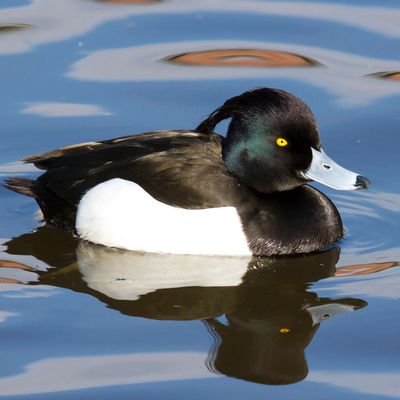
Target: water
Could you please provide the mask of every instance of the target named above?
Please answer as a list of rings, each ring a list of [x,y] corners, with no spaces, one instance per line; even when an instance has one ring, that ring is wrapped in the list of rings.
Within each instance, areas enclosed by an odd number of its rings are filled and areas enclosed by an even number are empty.
[[[337,162],[370,178],[374,184],[368,192],[343,193],[322,188],[338,205],[348,233],[338,248],[312,256],[270,260],[166,256],[126,253],[85,244],[51,228],[38,228],[33,200],[0,188],[0,234],[2,245],[0,276],[1,367],[0,374],[0,397],[14,399],[232,398],[383,399],[400,397],[399,336],[400,251],[399,246],[400,189],[398,182],[399,112],[399,65],[400,9],[397,1],[303,1],[138,1],[125,4],[109,1],[63,0],[5,1],[0,5],[1,177],[20,175],[31,177],[39,173],[30,166],[16,163],[22,157],[68,144],[160,129],[190,129],[226,99],[255,86],[279,87],[294,93],[311,106],[317,118],[324,148]]]

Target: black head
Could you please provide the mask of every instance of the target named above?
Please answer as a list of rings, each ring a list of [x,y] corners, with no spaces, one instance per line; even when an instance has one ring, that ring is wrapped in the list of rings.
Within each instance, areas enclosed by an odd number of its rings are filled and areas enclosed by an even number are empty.
[[[197,129],[203,132],[211,133],[216,125],[224,119],[231,118],[223,150],[223,157],[226,165],[231,172],[244,183],[260,192],[267,193],[290,190],[307,182],[302,173],[308,169],[312,160],[312,152],[311,148],[320,149],[320,141],[315,119],[309,107],[298,98],[291,94],[282,90],[266,88],[256,88],[228,100],[199,125]]]

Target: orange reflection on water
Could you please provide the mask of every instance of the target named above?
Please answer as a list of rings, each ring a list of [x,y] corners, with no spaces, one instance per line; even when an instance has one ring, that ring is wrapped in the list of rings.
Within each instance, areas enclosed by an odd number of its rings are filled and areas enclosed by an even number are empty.
[[[31,28],[33,27],[33,25],[20,23],[1,23],[0,26],[0,33],[3,32],[11,31],[16,30]]]
[[[309,58],[292,53],[271,50],[249,49],[222,49],[218,50],[209,50],[184,53],[167,57],[166,61],[179,64],[190,65],[217,66],[259,67],[299,67],[321,65],[317,62]]]
[[[27,270],[31,270],[32,268],[26,265],[19,262],[8,260],[0,260],[0,268],[7,268],[18,269]]]
[[[367,275],[385,270],[399,265],[397,262],[383,262],[381,263],[357,264],[349,265],[337,268],[335,275],[335,277],[339,277],[359,275]]]
[[[371,74],[370,76],[388,80],[399,81],[400,81],[400,72],[398,71],[392,71],[390,72],[379,72]]]

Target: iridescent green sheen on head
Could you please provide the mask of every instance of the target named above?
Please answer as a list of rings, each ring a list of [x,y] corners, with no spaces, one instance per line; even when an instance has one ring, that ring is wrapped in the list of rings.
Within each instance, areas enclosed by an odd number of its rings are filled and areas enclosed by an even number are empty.
[[[249,130],[249,134],[244,135],[240,140],[236,141],[229,146],[229,151],[226,152],[225,159],[225,163],[231,171],[240,171],[244,166],[243,160],[247,160],[252,162],[265,160],[271,157],[273,150],[271,141],[267,139],[264,132],[258,127],[251,126]]]
[[[308,168],[311,162],[311,148],[319,148],[319,138],[314,117],[306,104],[292,94],[276,89],[261,88],[249,91],[228,100],[208,118],[199,125],[198,130],[205,132],[211,132],[217,123],[226,118],[231,118],[223,149],[223,158],[229,171],[247,185],[260,192],[267,193],[289,190],[299,186],[306,182],[301,173]],[[284,139],[279,143],[276,139]]]

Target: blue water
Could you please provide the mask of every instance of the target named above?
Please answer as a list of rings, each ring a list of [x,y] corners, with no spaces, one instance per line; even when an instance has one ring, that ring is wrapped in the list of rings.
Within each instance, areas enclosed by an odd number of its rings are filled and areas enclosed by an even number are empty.
[[[182,280],[165,279],[165,259],[132,258],[83,247],[67,235],[43,229],[35,217],[37,207],[33,200],[0,188],[0,325],[1,329],[0,398],[37,399],[228,398],[381,399],[400,398],[399,338],[400,258],[399,233],[400,192],[398,170],[400,81],[370,77],[375,72],[400,71],[398,44],[400,33],[400,7],[397,1],[304,1],[300,2],[227,0],[204,2],[181,0],[129,5],[82,0],[3,1],[0,5],[0,24],[27,23],[33,28],[0,30],[0,178],[18,175],[32,177],[39,172],[15,162],[24,156],[71,144],[158,129],[190,129],[228,98],[256,86],[280,87],[304,99],[316,115],[324,148],[337,162],[370,178],[374,185],[367,192],[343,193],[320,187],[340,209],[347,232],[346,238],[332,252],[272,264],[281,271],[290,271],[279,278],[268,266],[249,272],[246,263],[232,263],[232,270],[221,270],[219,287],[212,280],[212,270],[222,267],[218,260],[199,261],[176,257],[167,265]],[[293,53],[318,61],[320,66],[270,68],[189,66],[165,63],[164,58],[181,53],[227,48],[272,50]],[[202,284],[195,286],[192,272]]]

